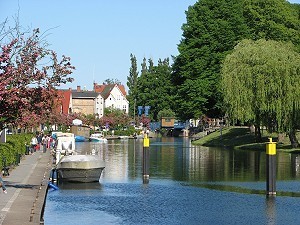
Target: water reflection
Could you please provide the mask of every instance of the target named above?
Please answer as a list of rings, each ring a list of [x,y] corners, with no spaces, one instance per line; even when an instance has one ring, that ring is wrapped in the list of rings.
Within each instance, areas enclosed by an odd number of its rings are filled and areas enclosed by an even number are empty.
[[[75,225],[80,224],[174,224],[276,224],[300,224],[299,209],[300,205],[299,199],[294,197],[300,197],[299,186],[299,156],[278,152],[277,157],[277,198],[265,198],[265,168],[266,158],[264,152],[248,151],[239,151],[226,149],[192,146],[189,138],[151,138],[150,143],[150,182],[146,185],[142,183],[142,164],[143,140],[111,140],[107,144],[95,143],[76,143],[77,150],[83,154],[91,154],[94,150],[98,156],[106,162],[106,167],[101,176],[100,183],[88,184],[63,184],[58,191],[48,192],[45,214],[46,225],[69,224]]]
[[[258,181],[265,181],[266,163],[266,159],[265,152],[239,150],[233,150],[217,148],[211,148],[199,146],[192,146],[189,138],[152,138],[150,142],[150,178],[172,179],[177,181],[200,182],[222,182],[237,181],[241,182]],[[106,167],[102,175],[102,180],[118,181],[122,182],[139,178],[142,176],[142,156],[143,144],[142,139],[134,139],[124,140],[110,140],[108,144],[89,142],[75,144],[82,154],[91,154],[93,148],[102,160],[106,161]],[[294,180],[300,177],[299,163],[299,156],[279,152],[277,155],[277,180]]]
[[[270,196],[266,198],[266,213],[267,221],[267,225],[273,225],[277,224],[276,221],[276,198],[274,196]]]

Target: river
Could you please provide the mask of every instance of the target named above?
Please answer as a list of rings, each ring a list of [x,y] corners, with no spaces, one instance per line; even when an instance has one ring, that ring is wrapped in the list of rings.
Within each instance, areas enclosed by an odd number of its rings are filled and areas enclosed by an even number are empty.
[[[69,225],[120,224],[168,224],[172,225],[181,224],[290,224],[300,224],[300,180],[299,155],[277,152],[277,180],[276,184],[277,196],[269,198],[265,196],[266,184],[266,156],[264,152],[250,151],[240,151],[227,149],[192,146],[189,138],[173,138],[150,138],[150,179],[148,184],[144,184],[142,178],[142,160],[143,144],[142,139],[129,139],[109,140],[107,144],[87,142],[76,143],[77,150],[82,154],[91,154],[93,148],[98,156],[106,162],[106,167],[101,176],[99,183],[84,184],[66,183],[59,184],[59,190],[49,189],[46,201],[44,217],[45,225],[55,225],[60,224]]]

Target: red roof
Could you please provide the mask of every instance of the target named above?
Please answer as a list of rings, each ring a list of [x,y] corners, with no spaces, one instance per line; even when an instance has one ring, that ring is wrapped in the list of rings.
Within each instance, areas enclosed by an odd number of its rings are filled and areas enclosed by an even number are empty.
[[[102,84],[100,85],[96,83],[94,83],[94,91],[98,93],[101,93],[103,95],[104,99],[106,99],[108,95],[109,97],[110,92],[113,88],[113,87],[117,86],[123,95],[126,97],[126,91],[124,85],[118,84]]]

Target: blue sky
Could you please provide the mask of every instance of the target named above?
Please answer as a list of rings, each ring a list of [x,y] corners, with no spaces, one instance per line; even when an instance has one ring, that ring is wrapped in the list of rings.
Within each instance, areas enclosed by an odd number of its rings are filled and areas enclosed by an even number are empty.
[[[159,58],[163,59],[178,54],[177,47],[182,36],[181,25],[186,22],[185,13],[189,6],[194,4],[197,0],[153,0],[149,1],[137,0],[115,0],[111,1],[97,0],[53,0],[49,1],[33,0],[0,0],[0,22],[3,22],[7,17],[12,24],[19,11],[19,20],[21,25],[25,27],[38,28],[42,31],[48,30],[47,42],[52,45],[50,48],[54,50],[60,55],[66,55],[71,57],[71,62],[77,68],[72,75],[75,79],[73,83],[60,87],[65,88],[80,86],[91,90],[93,82],[100,83],[107,79],[117,79],[126,86],[127,78],[130,66],[130,53],[135,54],[139,66],[145,56],[146,59],[152,58],[156,65]],[[300,3],[300,0],[292,0],[289,2]]]

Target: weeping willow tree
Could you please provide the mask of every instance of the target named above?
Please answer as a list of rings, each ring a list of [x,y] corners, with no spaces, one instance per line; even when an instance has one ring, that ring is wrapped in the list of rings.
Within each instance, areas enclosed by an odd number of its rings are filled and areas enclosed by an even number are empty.
[[[293,44],[261,39],[256,41],[250,40],[243,40],[234,48],[233,52],[226,57],[223,63],[221,72],[222,76],[221,85],[224,96],[224,101],[226,106],[226,110],[231,119],[254,123],[257,136],[261,139],[260,126],[265,125],[270,131],[285,132],[289,135],[291,143],[293,147],[298,147],[299,144],[296,138],[295,131],[299,127],[300,109],[300,56]]]

